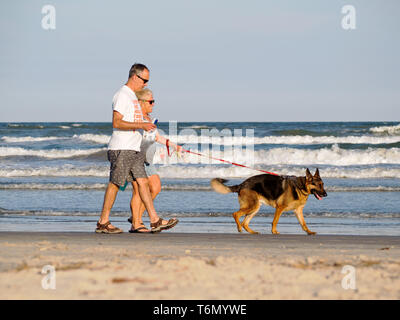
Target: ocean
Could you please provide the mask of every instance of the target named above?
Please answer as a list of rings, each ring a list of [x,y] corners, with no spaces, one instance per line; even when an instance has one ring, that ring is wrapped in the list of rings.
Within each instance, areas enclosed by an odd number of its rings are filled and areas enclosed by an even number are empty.
[[[311,195],[304,211],[305,220],[310,229],[320,234],[376,235],[400,235],[400,122],[247,122],[158,122],[158,129],[173,141],[183,145],[185,149],[201,153],[205,156],[186,153],[180,158],[174,153],[169,157],[165,146],[157,146],[154,161],[160,175],[163,189],[155,201],[155,208],[162,218],[178,217],[181,223],[167,232],[210,232],[237,233],[236,227],[231,214],[239,208],[236,194],[221,195],[212,191],[209,184],[210,179],[217,177],[228,179],[228,184],[236,184],[251,176],[262,172],[211,159],[206,155],[283,175],[304,175],[307,167],[313,173],[318,167],[328,195],[320,202]],[[86,123],[0,123],[0,231],[18,231],[93,232],[100,213],[109,172],[106,150],[112,131],[111,123]],[[128,187],[125,191],[120,191],[111,214],[111,222],[127,231],[130,226],[127,221],[132,188]],[[274,209],[263,205],[251,224],[252,229],[264,233],[270,233]],[[292,234],[304,234],[293,213],[282,214],[278,226],[278,232]]]

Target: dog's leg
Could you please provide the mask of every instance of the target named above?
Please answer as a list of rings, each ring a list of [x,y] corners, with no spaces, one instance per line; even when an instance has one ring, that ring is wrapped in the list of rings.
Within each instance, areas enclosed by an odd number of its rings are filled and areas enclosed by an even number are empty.
[[[277,206],[276,209],[274,217],[272,224],[272,233],[275,234],[281,234],[276,230],[277,224],[282,213],[284,208],[282,207]]]
[[[233,217],[237,225],[238,232],[242,232],[242,228],[239,218],[240,220],[241,216],[246,214],[246,211],[244,209],[240,209],[239,211],[233,213]]]
[[[233,216],[237,225],[238,232],[242,232],[242,224],[241,224],[239,219],[244,215],[248,215],[252,213],[258,209],[259,207],[259,203],[257,195],[257,193],[251,190],[247,189],[244,189],[239,192],[239,196],[238,198],[240,206],[240,210],[236,212],[233,213]]]
[[[309,230],[304,219],[303,212],[304,205],[294,210],[294,211],[299,222],[303,230],[309,235],[315,235],[316,233]]]
[[[260,208],[261,204],[259,202],[258,204],[254,209],[255,211],[247,215],[246,216],[243,221],[242,224],[243,228],[248,232],[252,234],[257,234],[260,232],[253,231],[249,226],[250,220],[256,215]]]

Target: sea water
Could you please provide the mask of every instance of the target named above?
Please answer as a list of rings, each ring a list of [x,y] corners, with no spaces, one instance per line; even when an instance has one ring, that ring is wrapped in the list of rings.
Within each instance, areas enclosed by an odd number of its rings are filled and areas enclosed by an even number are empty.
[[[169,157],[165,146],[158,145],[154,161],[162,181],[163,190],[155,200],[155,208],[162,218],[176,217],[180,219],[180,224],[167,232],[212,232],[233,233],[238,232],[231,214],[239,208],[236,194],[221,195],[213,192],[210,187],[210,179],[217,177],[228,179],[230,185],[238,184],[246,178],[263,172],[207,158],[210,156],[283,175],[304,176],[307,167],[313,172],[318,168],[323,179],[328,196],[320,202],[311,195],[304,209],[305,220],[311,230],[321,234],[400,235],[400,122],[281,122],[267,123],[261,122],[175,123],[175,129],[171,131],[171,123],[158,122],[158,127],[162,133],[188,150],[203,153],[204,157],[188,153],[178,159],[175,153]],[[94,231],[101,209],[109,174],[109,164],[107,160],[107,145],[112,132],[111,123],[0,123],[0,231]],[[110,217],[113,224],[128,230],[129,204],[133,189],[129,185],[124,192],[119,192]],[[270,233],[274,209],[263,205],[250,225],[256,232]],[[292,212],[282,214],[277,229],[282,233],[303,234],[302,230]],[[148,223],[147,214],[143,220]]]

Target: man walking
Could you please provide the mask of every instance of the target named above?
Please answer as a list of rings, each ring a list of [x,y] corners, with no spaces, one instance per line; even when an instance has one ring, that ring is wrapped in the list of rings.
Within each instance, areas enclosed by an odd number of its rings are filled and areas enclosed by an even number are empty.
[[[143,117],[138,100],[134,92],[143,89],[149,80],[149,70],[144,64],[134,64],[130,69],[128,81],[113,97],[113,132],[108,147],[108,159],[111,163],[110,172],[110,179],[105,193],[102,212],[99,220],[97,223],[96,233],[123,233],[122,229],[116,227],[111,224],[109,220],[109,214],[114,203],[120,186],[124,186],[126,181],[131,182],[136,181],[139,187],[139,193],[149,215],[151,224],[151,232],[157,232],[171,228],[178,223],[178,219],[171,219],[168,221],[159,218],[154,208],[147,177],[144,168],[145,154],[140,152],[140,147],[142,136],[138,130],[142,129],[148,131],[157,128],[154,124],[143,121]]]

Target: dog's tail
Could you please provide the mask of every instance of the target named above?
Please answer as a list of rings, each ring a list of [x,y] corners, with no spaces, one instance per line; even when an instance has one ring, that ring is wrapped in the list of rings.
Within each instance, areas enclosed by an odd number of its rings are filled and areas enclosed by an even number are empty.
[[[210,183],[212,188],[217,192],[223,194],[225,194],[239,191],[239,185],[231,186],[227,186],[223,184],[228,181],[229,180],[227,180],[220,178],[213,178]]]

